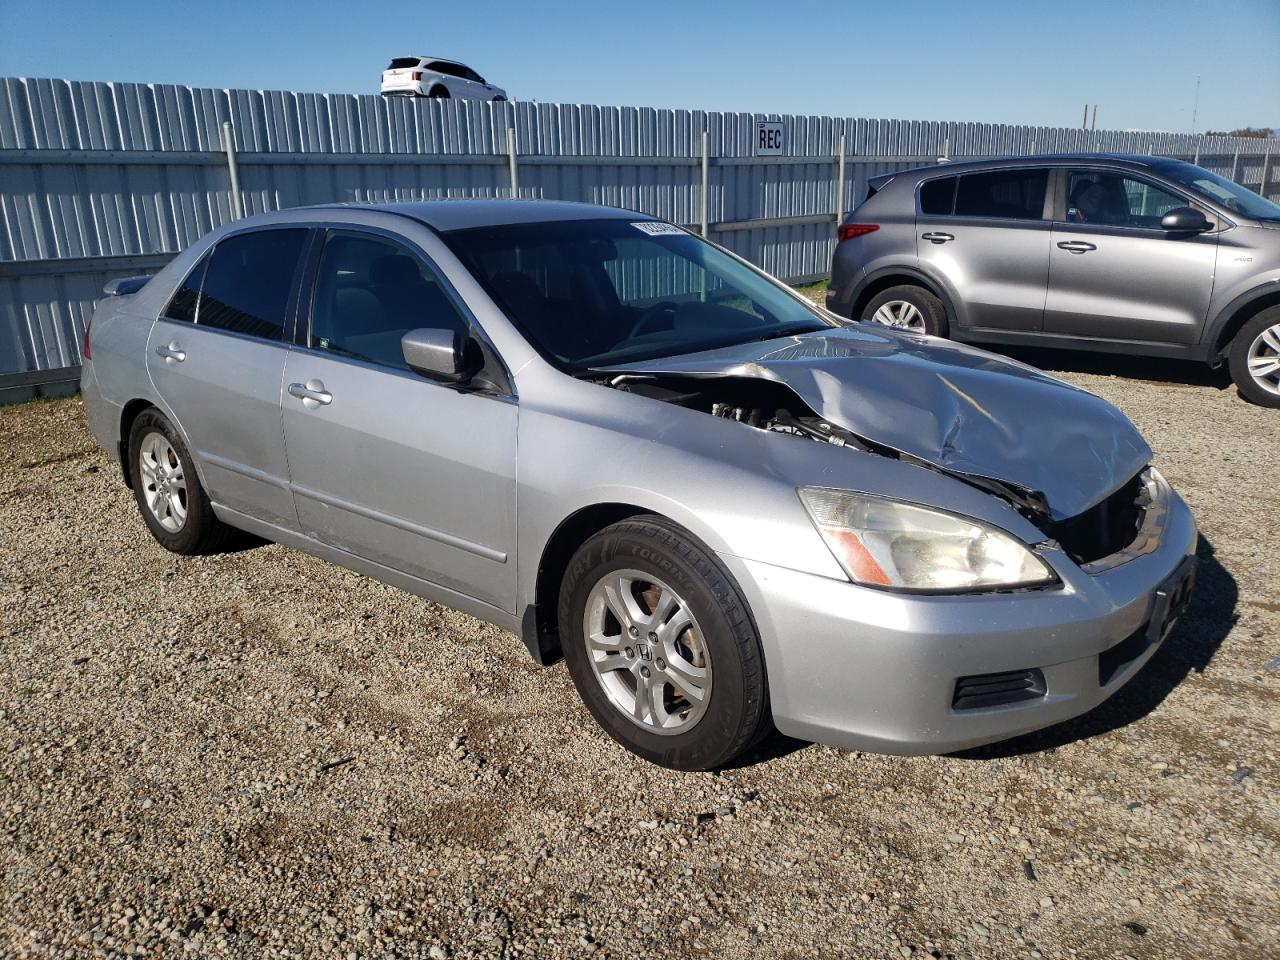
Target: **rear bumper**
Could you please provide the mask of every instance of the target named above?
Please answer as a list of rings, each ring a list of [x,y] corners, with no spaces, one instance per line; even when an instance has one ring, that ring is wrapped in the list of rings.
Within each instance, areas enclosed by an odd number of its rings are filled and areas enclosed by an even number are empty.
[[[1165,538],[1158,551],[1096,576],[1086,575],[1061,553],[1047,556],[1064,580],[1061,589],[996,595],[948,597],[904,596],[724,555],[723,559],[744,590],[763,637],[774,721],[783,734],[845,748],[906,755],[946,753],[1012,737],[1072,718],[1100,704],[1136,675],[1159,646],[1169,625],[1167,593],[1193,565],[1198,532],[1188,507],[1176,496]],[[954,703],[960,678],[1038,670],[1043,686],[1029,699],[998,706],[957,709]]]

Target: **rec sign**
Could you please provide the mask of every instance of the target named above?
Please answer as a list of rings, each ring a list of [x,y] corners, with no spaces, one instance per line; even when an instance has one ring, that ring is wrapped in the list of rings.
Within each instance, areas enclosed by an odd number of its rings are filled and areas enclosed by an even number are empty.
[[[756,156],[764,156],[783,155],[785,151],[785,132],[784,123],[777,121],[757,121],[756,126],[755,151]]]

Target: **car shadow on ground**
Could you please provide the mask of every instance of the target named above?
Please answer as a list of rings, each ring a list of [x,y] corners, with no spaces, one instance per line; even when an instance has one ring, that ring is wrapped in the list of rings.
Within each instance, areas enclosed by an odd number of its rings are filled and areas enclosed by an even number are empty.
[[[1172,386],[1205,387],[1220,390],[1233,389],[1233,384],[1225,363],[1215,369],[1204,363],[1185,360],[1041,348],[993,346],[987,345],[984,349],[997,351],[1011,358],[1049,372],[1068,372],[1119,377],[1136,380],[1165,383]]]
[[[1197,580],[1191,605],[1150,661],[1114,695],[1088,713],[1048,728],[1001,742],[952,754],[957,759],[986,760],[1048,752],[1075,741],[1091,738],[1131,724],[1152,712],[1192,671],[1202,674],[1237,620],[1238,587],[1232,574],[1216,560],[1212,545],[1201,535],[1197,545]]]

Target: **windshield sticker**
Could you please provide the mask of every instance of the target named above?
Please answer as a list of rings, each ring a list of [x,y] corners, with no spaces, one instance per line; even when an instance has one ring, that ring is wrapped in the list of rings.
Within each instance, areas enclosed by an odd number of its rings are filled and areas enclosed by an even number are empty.
[[[672,224],[658,221],[645,221],[643,222],[634,222],[631,225],[642,232],[651,236],[672,235],[682,235],[686,232],[681,228]]]

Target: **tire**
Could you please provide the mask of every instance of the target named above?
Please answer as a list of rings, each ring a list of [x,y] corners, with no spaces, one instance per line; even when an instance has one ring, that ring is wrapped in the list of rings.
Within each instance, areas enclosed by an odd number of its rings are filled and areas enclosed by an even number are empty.
[[[725,765],[763,738],[772,728],[763,657],[755,624],[735,584],[710,551],[684,530],[657,516],[641,516],[614,524],[589,539],[575,554],[564,576],[557,612],[563,654],[578,692],[597,722],[612,738],[642,759],[676,770],[711,770]],[[632,633],[614,612],[600,585],[620,585],[632,578],[631,598],[640,614],[653,615],[656,604],[670,599],[675,605],[647,621],[633,617],[632,626],[653,627],[654,632]],[[600,635],[618,634],[618,643],[589,650],[589,629],[601,623]],[[643,682],[653,685],[638,720],[635,693]],[[702,702],[670,681],[677,673],[688,680],[681,685],[689,691],[701,683]],[[665,729],[654,702],[670,708]],[[682,610],[690,616],[689,626],[681,628]],[[634,687],[627,709],[627,690]]]
[[[432,99],[450,99],[450,94],[447,88],[440,86],[435,86],[429,91],[427,96]]]
[[[496,96],[492,98],[492,102],[507,102],[507,98],[503,96]]]
[[[865,305],[859,319],[865,323],[877,323],[902,328],[914,329],[920,332],[939,337],[947,336],[948,326],[945,306],[939,298],[920,286],[906,284],[887,288],[876,295]],[[887,322],[890,317],[899,318],[893,322]]]
[[[1231,343],[1228,362],[1231,375],[1241,395],[1250,402],[1267,407],[1280,408],[1280,306],[1272,306],[1259,312],[1238,331]],[[1274,357],[1276,366],[1269,362]]]
[[[145,524],[158,543],[171,552],[186,555],[213,553],[225,547],[234,536],[235,530],[217,518],[202,487],[190,454],[179,433],[159,410],[151,408],[141,413],[133,422],[128,439],[127,452],[135,500]],[[171,484],[161,490],[158,478]],[[162,464],[159,478],[154,465],[158,463]],[[173,492],[171,496],[162,495],[165,489]]]

